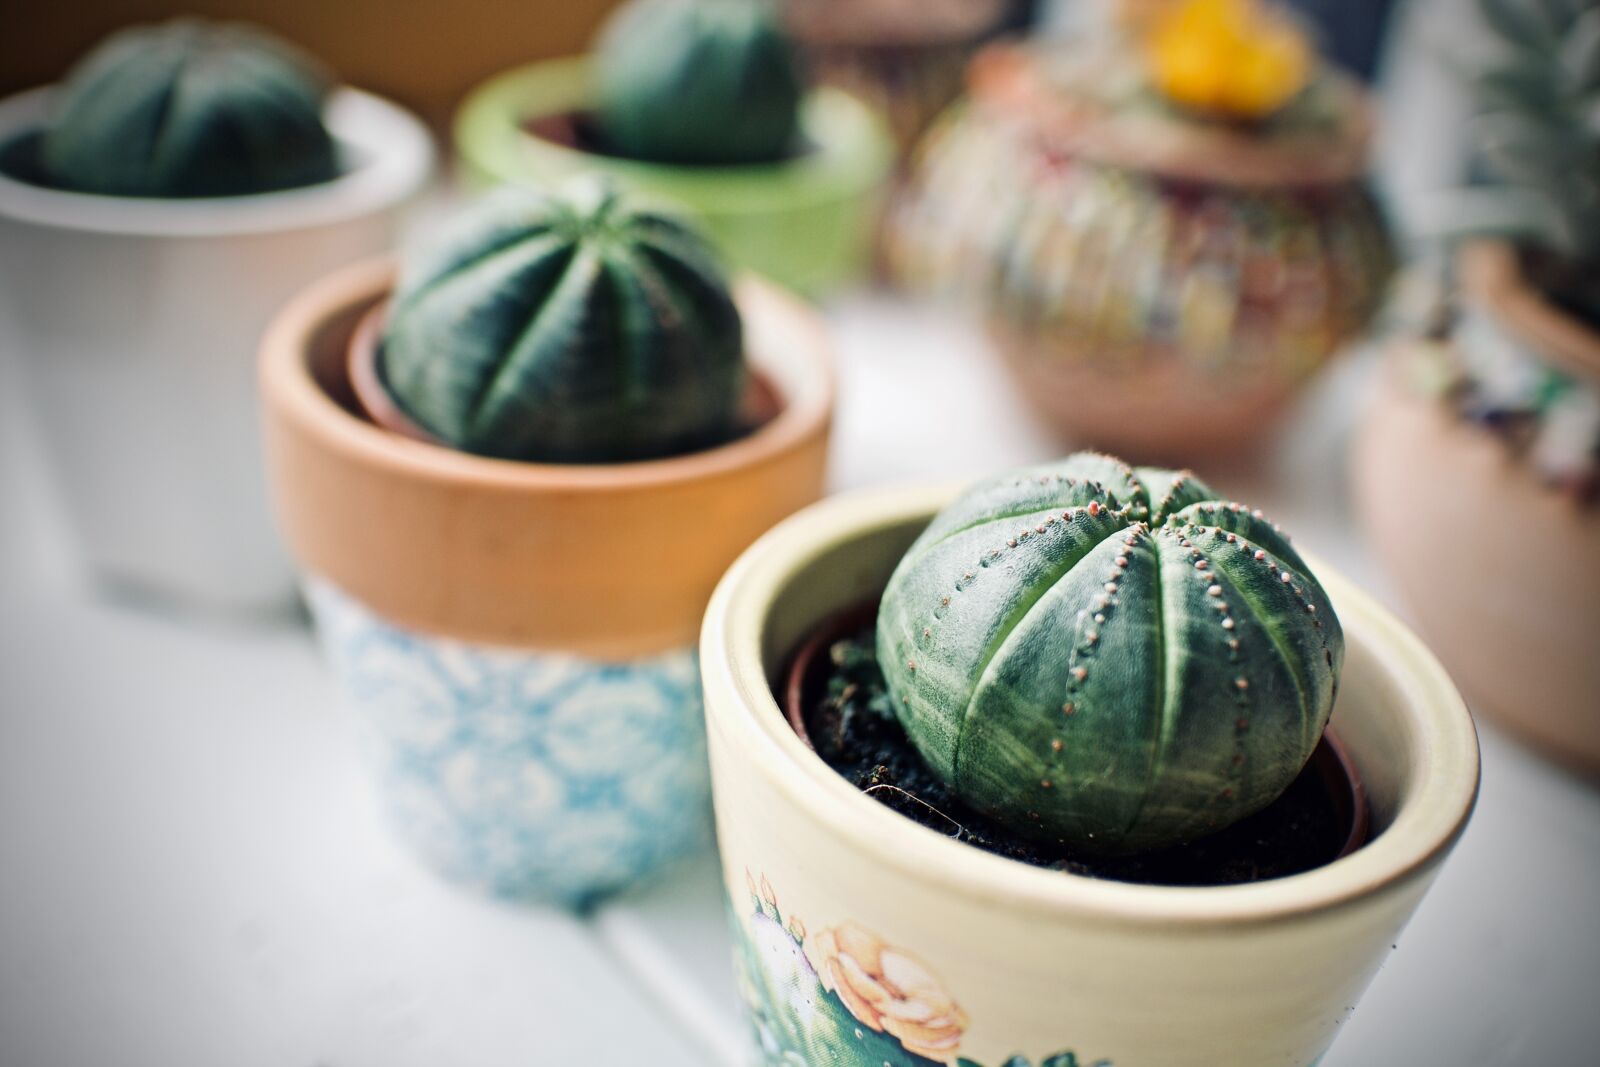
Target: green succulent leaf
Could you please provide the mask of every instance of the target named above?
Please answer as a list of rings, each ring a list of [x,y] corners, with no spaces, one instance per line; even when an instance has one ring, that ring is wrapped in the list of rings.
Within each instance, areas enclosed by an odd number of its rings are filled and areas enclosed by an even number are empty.
[[[408,263],[391,309],[380,358],[382,379],[398,404],[420,425],[454,447],[487,456],[530,461],[584,463],[647,460],[722,443],[734,435],[745,376],[740,318],[708,244],[683,221],[629,201],[609,182],[584,181],[548,196],[508,190],[460,218],[439,244]]]
[[[896,714],[925,762],[972,807],[1004,821],[1017,833],[1093,851],[1126,852],[1166,847],[1222,828],[1271,803],[1299,773],[1327,724],[1343,655],[1342,633],[1326,594],[1283,535],[1257,512],[1224,500],[1187,472],[1130,467],[1109,457],[1080,453],[1053,464],[1021,471],[974,486],[935,519],[908,552],[887,585],[878,616],[877,647]]]
[[[279,39],[247,26],[181,21],[131,27],[108,37],[69,73],[54,102],[54,116],[39,147],[43,168],[52,181],[76,191],[127,197],[195,197],[257,194],[321,182],[338,175],[337,152],[321,115],[328,84],[306,56]]]

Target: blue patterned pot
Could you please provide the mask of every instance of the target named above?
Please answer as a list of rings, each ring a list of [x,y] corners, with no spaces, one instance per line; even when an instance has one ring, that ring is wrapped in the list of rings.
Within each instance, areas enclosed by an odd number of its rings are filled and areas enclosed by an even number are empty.
[[[389,624],[325,581],[311,579],[305,587],[322,647],[347,703],[357,712],[364,746],[389,821],[427,864],[449,879],[502,897],[576,905],[635,881],[709,838],[710,807],[699,681],[692,648],[616,664],[566,654],[493,648],[418,634]]]

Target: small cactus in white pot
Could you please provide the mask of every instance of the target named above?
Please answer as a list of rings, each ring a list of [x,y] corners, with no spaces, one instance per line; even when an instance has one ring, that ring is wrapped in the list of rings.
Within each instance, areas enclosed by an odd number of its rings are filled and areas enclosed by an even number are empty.
[[[1593,634],[1600,631],[1600,151],[1600,109],[1592,88],[1600,78],[1600,8],[1561,0],[1477,0],[1474,9],[1484,34],[1484,49],[1452,56],[1450,62],[1473,106],[1469,185],[1437,194],[1420,226],[1455,239],[1454,304],[1393,343],[1390,365],[1356,444],[1357,490],[1367,532],[1412,612],[1464,687],[1485,711],[1559,760],[1591,770],[1600,767],[1600,666],[1592,654]],[[1456,531],[1442,552],[1417,545],[1407,532],[1419,524]],[[1516,532],[1467,518],[1490,506],[1518,514]],[[1546,550],[1530,557],[1516,546],[1532,534]],[[1521,557],[1516,568],[1483,568],[1481,560]]]

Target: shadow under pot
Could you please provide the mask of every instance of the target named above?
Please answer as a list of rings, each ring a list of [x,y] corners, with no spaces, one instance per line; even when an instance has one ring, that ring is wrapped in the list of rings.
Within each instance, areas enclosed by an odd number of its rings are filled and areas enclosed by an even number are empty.
[[[952,493],[912,490],[837,497],[804,511],[765,536],[730,570],[709,607],[701,646],[717,824],[747,1012],[769,1065],[800,1058],[855,1067],[1073,1062],[1134,1067],[1309,1066],[1323,1055],[1466,825],[1477,791],[1479,758],[1471,720],[1443,671],[1413,636],[1356,589],[1320,565],[1314,567],[1344,624],[1346,660],[1332,723],[1369,798],[1371,838],[1360,848],[1301,872],[1245,884],[1194,887],[1129,883],[1039,867],[979,849],[877,802],[837,773],[798,737],[778,703],[793,655],[842,614],[883,588],[907,549]]]
[[[261,362],[269,472],[283,531],[303,573],[319,636],[345,700],[358,713],[381,799],[399,833],[429,865],[451,879],[504,897],[578,904],[637,880],[707,839],[708,790],[694,638],[709,592],[730,561],[766,528],[821,495],[833,401],[830,356],[815,313],[765,283],[749,280],[735,287],[752,375],[766,401],[766,421],[733,443],[669,459],[607,465],[552,465],[492,459],[460,452],[377,425],[358,401],[349,369],[369,364],[382,306],[393,289],[393,266],[385,260],[353,268],[313,286],[282,313],[265,339]]]
[[[1600,774],[1600,659],[1594,652],[1600,629],[1600,504],[1594,497],[1597,454],[1594,414],[1600,391],[1600,335],[1529,286],[1515,248],[1501,242],[1473,242],[1457,254],[1464,315],[1444,350],[1479,365],[1496,351],[1515,351],[1512,380],[1542,395],[1543,412],[1515,397],[1505,404],[1462,381],[1442,393],[1412,379],[1442,342],[1411,340],[1397,345],[1352,447],[1354,497],[1368,541],[1424,633],[1475,706],[1555,760],[1592,776]],[[1418,537],[1419,530],[1449,531],[1445,538]],[[1513,522],[1487,521],[1489,514],[1516,516]]]
[[[36,430],[86,569],[105,588],[206,610],[251,613],[288,610],[295,601],[293,570],[273,530],[262,471],[253,351],[272,316],[308,279],[389,247],[405,210],[421,195],[433,171],[433,150],[427,130],[410,114],[375,96],[347,88],[333,92],[323,113],[343,170],[335,178],[313,185],[248,195],[174,198],[88,194],[54,188],[29,175],[55,89],[36,89],[0,103],[0,351],[16,361]]]
[[[800,143],[791,158],[771,164],[705,165],[660,164],[624,157],[607,149],[592,115],[596,97],[591,60],[580,57],[534,63],[505,72],[475,89],[464,102],[453,125],[456,148],[470,177],[484,186],[505,183],[548,188],[577,173],[600,173],[635,191],[672,202],[694,215],[731,267],[754,272],[792,289],[812,294],[835,288],[859,275],[867,267],[882,188],[892,165],[893,143],[880,118],[863,103],[836,89],[814,89],[801,103]]]
[[[1271,430],[1313,372],[1366,325],[1377,308],[1393,266],[1387,227],[1363,181],[1370,125],[1366,98],[1355,84],[1329,72],[1321,89],[1338,121],[1299,133],[1264,134],[1252,128],[1184,119],[1159,106],[1110,106],[1059,82],[1053,51],[1003,43],[983,50],[968,71],[968,94],[932,128],[886,226],[885,253],[892,275],[908,289],[963,295],[981,311],[1025,402],[1066,439],[1143,461],[1184,465],[1245,450]]]

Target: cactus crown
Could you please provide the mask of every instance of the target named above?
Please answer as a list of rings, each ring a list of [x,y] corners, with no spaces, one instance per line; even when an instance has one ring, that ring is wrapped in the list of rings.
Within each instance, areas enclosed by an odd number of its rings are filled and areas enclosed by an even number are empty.
[[[41,141],[41,163],[51,182],[76,191],[131,197],[205,197],[263,193],[326,181],[338,175],[337,149],[321,118],[327,85],[306,56],[277,38],[247,26],[178,20],[162,24],[130,27],[110,36],[75,66],[57,95],[54,118]]]
[[[780,160],[794,147],[803,87],[798,56],[771,5],[763,0],[630,0],[606,26],[599,41],[597,60],[598,113],[603,132],[613,147],[627,156],[661,163],[719,165],[768,163]]]
[[[463,216],[432,251],[407,264],[390,313],[379,362],[380,373],[395,402],[423,427],[454,447],[487,456],[530,461],[586,463],[653,459],[719,444],[734,436],[745,379],[740,317],[707,243],[682,221],[627,201],[608,181],[584,180],[550,195],[508,190]]]
[[[1103,454],[1079,453],[1057,462],[979,483],[937,516],[904,557],[887,586],[878,615],[877,645],[895,712],[924,761],[969,805],[1024,835],[1100,852],[1134,852],[1174,845],[1223,828],[1276,800],[1307,762],[1329,718],[1343,656],[1342,632],[1324,591],[1280,531],[1257,512],[1224,500],[1187,472],[1130,467]]]

